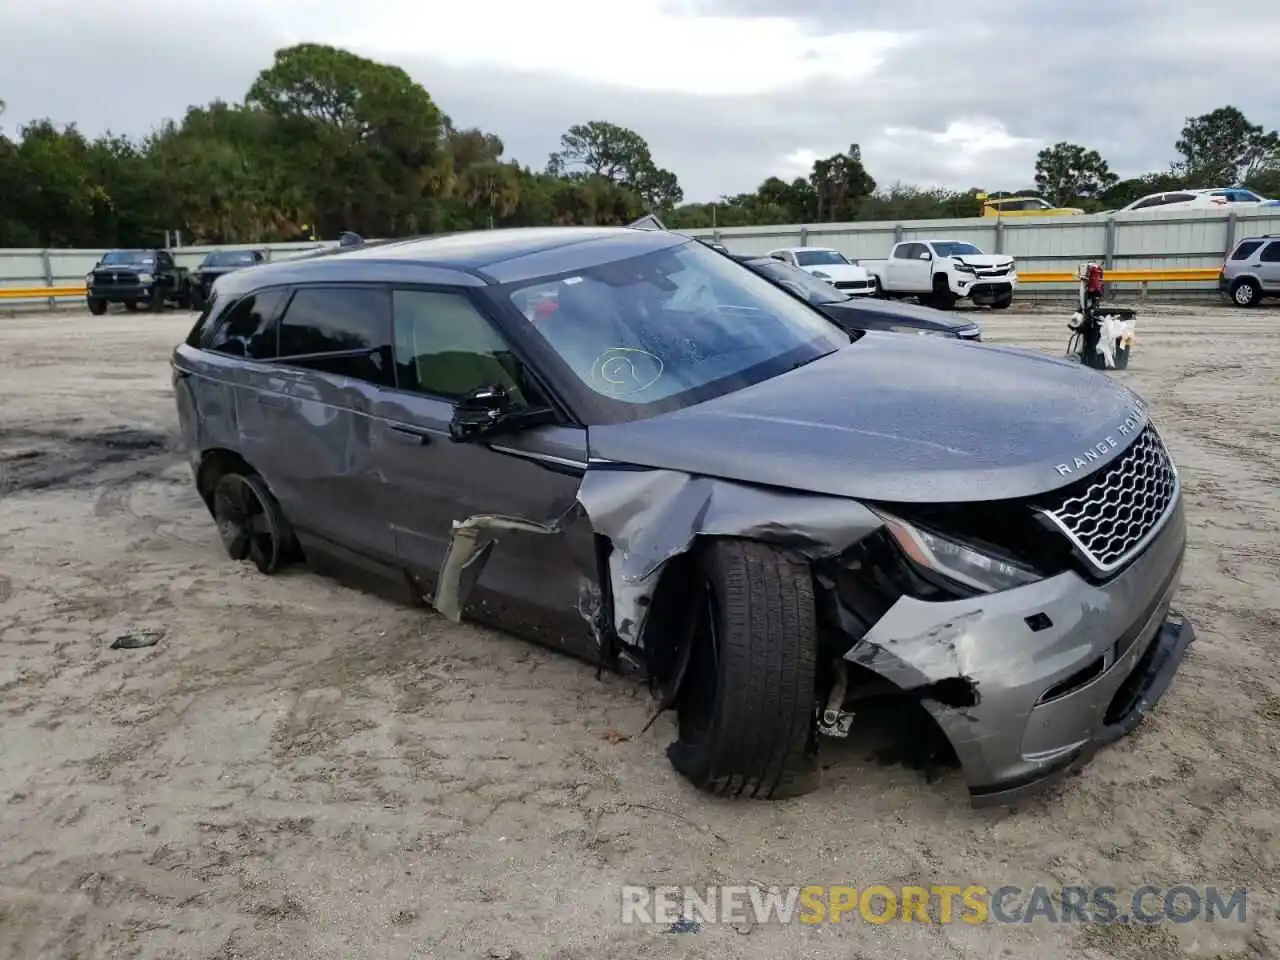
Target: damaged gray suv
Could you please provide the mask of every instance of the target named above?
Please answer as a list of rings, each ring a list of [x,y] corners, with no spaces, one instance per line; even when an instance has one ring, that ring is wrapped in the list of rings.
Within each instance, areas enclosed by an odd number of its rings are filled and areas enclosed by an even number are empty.
[[[386,243],[221,276],[195,328],[172,357],[177,406],[197,485],[230,556],[270,573],[293,561],[434,609],[452,620],[470,618],[647,679],[679,729],[668,758],[696,786],[724,795],[776,797],[813,788],[820,738],[846,735],[870,701],[898,701],[955,754],[975,804],[1004,802],[1049,783],[1132,729],[1169,684],[1194,633],[1170,608],[1184,559],[1185,525],[1178,473],[1139,397],[1103,373],[1008,348],[892,333],[846,333],[809,306],[699,242],[657,229],[550,228],[493,231]]]

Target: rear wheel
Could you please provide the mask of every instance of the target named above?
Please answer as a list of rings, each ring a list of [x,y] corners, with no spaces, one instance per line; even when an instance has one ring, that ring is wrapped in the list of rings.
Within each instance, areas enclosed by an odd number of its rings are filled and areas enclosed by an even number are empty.
[[[107,303],[104,299],[93,297],[86,298],[86,304],[88,309],[92,315],[99,316],[105,314],[107,307]]]
[[[934,275],[932,287],[931,305],[938,309],[948,310],[953,308],[957,299],[950,289],[947,277],[942,274]]]
[[[232,559],[238,561],[251,560],[260,572],[271,575],[276,572],[291,558],[293,543],[292,532],[277,502],[258,475],[228,472],[218,480],[213,493],[213,515],[225,550]]]
[[[1251,278],[1240,278],[1233,283],[1230,290],[1230,294],[1232,301],[1236,306],[1245,308],[1255,306],[1261,298],[1261,289],[1257,282]]]
[[[700,560],[688,666],[676,699],[678,738],[667,750],[672,765],[696,786],[718,795],[767,799],[800,794],[816,788],[818,775],[814,745],[815,683],[818,635],[811,575],[806,565],[793,561],[774,548],[757,542],[727,539],[712,541]]]

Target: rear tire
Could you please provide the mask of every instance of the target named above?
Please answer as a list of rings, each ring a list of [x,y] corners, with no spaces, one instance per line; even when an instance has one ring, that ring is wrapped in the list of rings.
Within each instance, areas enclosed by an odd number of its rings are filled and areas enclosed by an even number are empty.
[[[87,308],[92,315],[99,316],[105,314],[107,307],[107,302],[102,298],[88,297],[86,301]]]
[[[931,305],[938,309],[949,310],[954,307],[957,299],[954,293],[950,290],[949,283],[946,276],[942,274],[934,275],[932,287]]]
[[[815,686],[818,635],[812,580],[809,569],[770,546],[752,541],[725,539],[712,541],[701,558],[692,628],[690,663],[676,699],[678,738],[667,750],[671,764],[697,787],[720,796],[773,799],[801,794],[816,788],[819,776],[814,739],[816,713]]]
[[[1238,307],[1245,308],[1256,306],[1261,299],[1262,291],[1257,282],[1251,278],[1240,278],[1233,283],[1230,289],[1230,296],[1233,304]]]
[[[295,546],[292,530],[279,505],[260,476],[231,471],[219,478],[212,495],[212,511],[224,548],[231,559],[238,561],[251,560],[260,572],[267,575],[274,574],[294,556]]]

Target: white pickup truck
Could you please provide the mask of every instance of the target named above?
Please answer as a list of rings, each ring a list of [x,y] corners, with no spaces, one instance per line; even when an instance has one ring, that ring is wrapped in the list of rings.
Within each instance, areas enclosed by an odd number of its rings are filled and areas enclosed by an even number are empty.
[[[1010,305],[1017,282],[1016,265],[1009,255],[988,255],[969,242],[936,240],[932,241],[906,241],[895,244],[887,260],[856,260],[871,275],[877,296],[895,298],[916,297],[937,307],[947,310],[963,299],[995,309],[1004,309]]]

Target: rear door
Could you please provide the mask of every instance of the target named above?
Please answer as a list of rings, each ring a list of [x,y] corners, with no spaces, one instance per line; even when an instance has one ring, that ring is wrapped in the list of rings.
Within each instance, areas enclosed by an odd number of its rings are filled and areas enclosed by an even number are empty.
[[[344,285],[308,285],[295,288],[279,320],[278,355],[265,380],[260,402],[267,407],[271,426],[263,433],[273,449],[264,453],[272,466],[268,481],[306,547],[309,540],[352,561],[352,552],[388,562],[393,556],[392,536],[373,511],[371,494],[383,483],[372,458],[373,425],[370,412],[378,392],[394,384],[389,290],[376,286]]]
[[[377,508],[391,531],[397,558],[422,581],[424,592],[434,593],[454,522],[478,515],[500,515],[542,523],[551,523],[574,507],[586,461],[586,430],[575,426],[543,426],[478,442],[454,442],[448,430],[456,402],[478,388],[502,385],[520,406],[546,407],[546,397],[476,298],[458,288],[406,288],[393,291],[397,390],[383,391],[376,407],[372,441],[375,467],[383,483]],[[501,531],[466,611],[514,630],[584,654],[596,648],[585,614],[597,582],[594,538],[586,521],[579,521],[562,535]]]

